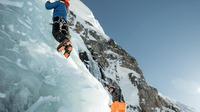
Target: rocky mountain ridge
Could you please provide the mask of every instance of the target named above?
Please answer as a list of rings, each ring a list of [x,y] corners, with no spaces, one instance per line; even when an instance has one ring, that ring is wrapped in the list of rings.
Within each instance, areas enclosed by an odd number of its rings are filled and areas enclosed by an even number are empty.
[[[139,67],[137,62],[135,58],[130,55],[112,39],[108,40],[104,38],[104,35],[103,35],[97,31],[94,30],[89,28],[85,28],[83,24],[78,21],[74,21],[76,20],[76,16],[71,10],[70,14],[69,25],[74,28],[71,29],[75,30],[81,36],[90,52],[92,56],[94,61],[98,63],[99,70],[100,74],[100,77],[94,74],[92,75],[97,76],[98,79],[104,86],[106,88],[109,86],[111,86],[118,90],[114,94],[110,94],[114,97],[113,101],[118,101],[121,96],[126,103],[123,92],[121,95],[120,91],[123,91],[119,84],[120,78],[117,74],[114,79],[109,77],[107,73],[107,69],[111,66],[113,61],[117,61],[120,62],[120,66],[123,67],[127,68],[134,71],[138,74],[139,74],[139,77],[135,76],[135,74],[134,73],[122,74],[124,75],[128,75],[130,81],[134,87],[138,89],[139,102],[139,106],[128,104],[127,108],[127,112],[159,112],[164,111],[177,112],[181,112],[181,109],[174,103],[160,96],[157,89],[151,86],[149,86],[145,80],[144,76],[141,69]],[[87,24],[92,27],[93,27],[92,23],[88,22],[89,21],[84,21],[86,25]],[[92,74],[93,72],[93,68],[89,68],[91,72]],[[115,68],[114,72],[118,72],[116,68]],[[108,52],[106,51],[110,51],[110,53]]]

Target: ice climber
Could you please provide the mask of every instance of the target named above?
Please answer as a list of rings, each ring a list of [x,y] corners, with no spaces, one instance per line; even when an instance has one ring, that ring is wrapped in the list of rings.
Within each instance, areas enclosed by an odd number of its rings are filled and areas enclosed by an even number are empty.
[[[69,57],[72,50],[72,45],[70,40],[70,36],[68,28],[67,19],[67,15],[70,4],[70,0],[59,0],[54,2],[50,2],[50,0],[48,0],[45,5],[46,9],[49,10],[53,10],[53,18],[52,33],[55,39],[60,43],[57,48],[57,50],[60,52],[65,50],[64,55],[67,59]]]

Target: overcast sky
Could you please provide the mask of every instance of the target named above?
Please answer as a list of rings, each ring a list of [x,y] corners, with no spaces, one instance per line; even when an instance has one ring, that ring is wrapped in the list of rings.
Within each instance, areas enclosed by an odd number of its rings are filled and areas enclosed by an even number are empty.
[[[105,31],[109,36],[115,40],[133,56],[135,56],[143,71],[146,79],[149,83],[155,87],[163,94],[188,105],[198,108],[198,112],[200,112],[200,90],[200,0],[82,0],[93,12],[95,16],[100,22]]]

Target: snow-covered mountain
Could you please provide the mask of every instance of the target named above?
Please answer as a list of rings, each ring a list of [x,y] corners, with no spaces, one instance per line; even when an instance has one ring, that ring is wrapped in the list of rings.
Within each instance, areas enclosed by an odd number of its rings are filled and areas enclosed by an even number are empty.
[[[182,112],[198,112],[193,108],[179,102],[176,102],[176,103],[180,109],[181,111]]]
[[[69,18],[70,33],[74,49],[69,59],[67,61],[62,54],[57,53],[56,48],[58,44],[53,38],[51,34],[51,25],[48,24],[51,22],[51,11],[47,11],[44,7],[45,0],[1,0],[0,3],[0,56],[0,112],[110,112],[110,106],[113,101],[121,100],[127,102],[127,112],[193,112],[185,106],[175,103],[158,94],[157,90],[146,83],[144,76],[135,58],[131,56],[113,40],[104,33],[103,29],[90,10],[90,9],[79,0],[71,0],[71,4]]]

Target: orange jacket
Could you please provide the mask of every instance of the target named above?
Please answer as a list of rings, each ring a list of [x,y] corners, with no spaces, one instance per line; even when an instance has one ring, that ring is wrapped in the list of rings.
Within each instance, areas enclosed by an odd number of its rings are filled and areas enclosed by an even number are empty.
[[[120,102],[117,101],[113,102],[113,103],[111,107],[111,112],[126,112],[126,103],[124,102]]]

